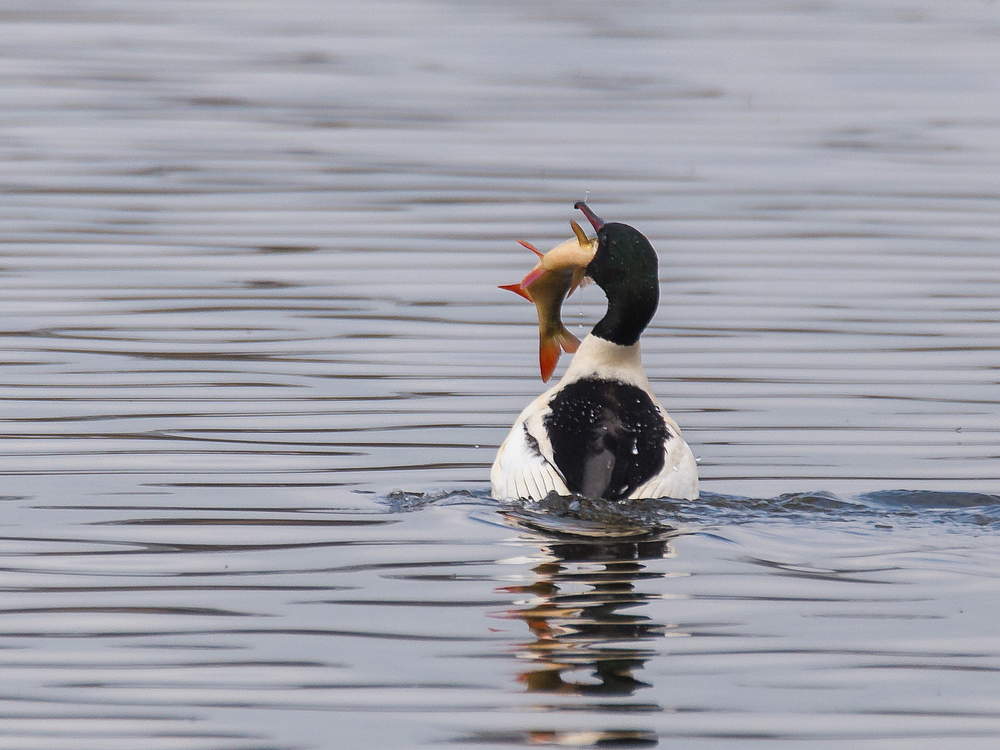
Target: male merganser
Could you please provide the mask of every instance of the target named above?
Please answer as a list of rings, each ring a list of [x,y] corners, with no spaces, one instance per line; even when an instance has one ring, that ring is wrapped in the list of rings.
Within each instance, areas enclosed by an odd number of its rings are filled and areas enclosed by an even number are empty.
[[[492,496],[497,499],[542,499],[551,493],[612,500],[669,497],[689,500],[698,498],[697,465],[677,425],[655,398],[641,364],[639,338],[657,309],[659,294],[657,255],[646,237],[629,225],[603,222],[584,201],[573,206],[583,212],[597,232],[597,249],[585,272],[605,293],[609,304],[605,315],[581,343],[561,381],[525,407],[501,446],[491,470]]]

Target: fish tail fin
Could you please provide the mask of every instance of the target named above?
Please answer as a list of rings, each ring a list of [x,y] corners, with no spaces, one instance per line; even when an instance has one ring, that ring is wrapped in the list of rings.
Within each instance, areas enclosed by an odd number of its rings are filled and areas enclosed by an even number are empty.
[[[539,339],[539,362],[542,381],[547,382],[553,373],[560,357],[562,350],[558,339],[554,337],[547,337]]]
[[[557,335],[558,340],[561,345],[563,350],[568,353],[575,353],[579,347],[581,342],[578,338],[564,327]]]
[[[553,373],[560,358],[562,352],[575,353],[580,345],[579,339],[561,325],[559,330],[550,335],[540,336],[539,343],[539,361],[542,381],[546,383]]]

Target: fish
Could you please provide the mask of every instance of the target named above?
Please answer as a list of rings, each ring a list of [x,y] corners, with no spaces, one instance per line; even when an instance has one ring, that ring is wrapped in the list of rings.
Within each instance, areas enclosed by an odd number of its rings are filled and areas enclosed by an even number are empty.
[[[570,222],[575,236],[544,254],[528,242],[517,240],[520,244],[535,253],[539,259],[535,267],[518,283],[498,287],[513,292],[533,303],[536,307],[539,327],[539,363],[542,382],[548,381],[554,371],[563,350],[569,353],[575,353],[580,344],[580,340],[566,328],[561,319],[561,309],[564,299],[586,282],[586,268],[597,251],[597,239],[588,237],[576,222]]]

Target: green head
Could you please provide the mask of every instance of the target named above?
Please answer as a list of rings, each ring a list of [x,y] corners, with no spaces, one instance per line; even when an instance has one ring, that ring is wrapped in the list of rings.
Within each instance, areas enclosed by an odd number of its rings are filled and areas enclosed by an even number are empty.
[[[608,312],[593,329],[594,335],[617,344],[628,346],[636,343],[657,309],[659,296],[658,263],[656,254],[647,238],[631,226],[619,223],[607,223],[598,218],[582,200],[574,205],[587,216],[597,232],[598,248],[586,271],[587,275],[605,292],[608,300]]]

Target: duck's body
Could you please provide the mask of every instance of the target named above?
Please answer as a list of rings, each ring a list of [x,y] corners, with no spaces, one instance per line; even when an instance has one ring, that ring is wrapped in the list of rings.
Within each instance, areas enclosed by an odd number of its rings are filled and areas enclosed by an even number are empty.
[[[583,341],[560,382],[524,408],[501,447],[491,470],[492,494],[497,499],[542,499],[552,492],[613,500],[666,497],[693,499],[698,497],[696,462],[676,423],[658,403],[642,367],[638,338],[656,310],[658,300],[657,257],[645,237],[628,225],[603,223],[583,203],[578,204],[598,230],[598,249],[586,272],[608,294],[608,312]]]
[[[562,380],[523,409],[498,453],[491,472],[493,496],[499,499],[542,499],[552,492],[607,499],[672,497],[690,499],[698,498],[697,469],[694,457],[678,426],[658,402],[641,367],[639,343],[622,347],[591,334],[584,339]]]

